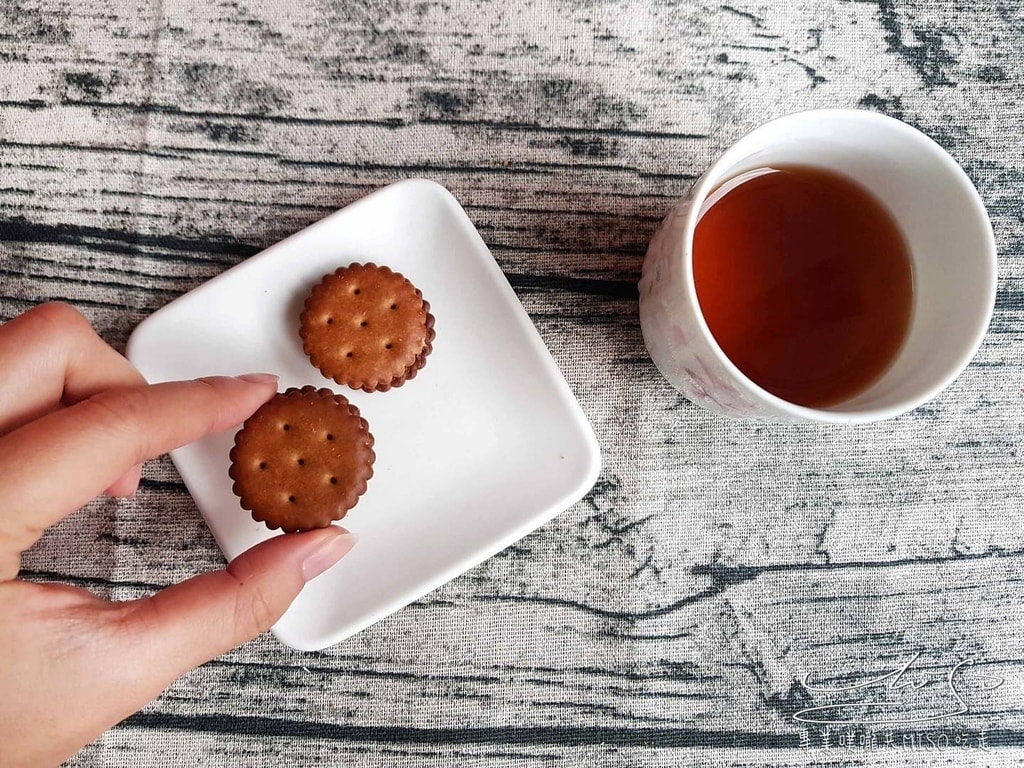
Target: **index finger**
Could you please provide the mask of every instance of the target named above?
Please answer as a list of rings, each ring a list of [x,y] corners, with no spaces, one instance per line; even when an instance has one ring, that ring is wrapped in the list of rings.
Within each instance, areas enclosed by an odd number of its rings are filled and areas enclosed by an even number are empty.
[[[0,436],[63,405],[70,405],[107,389],[146,384],[145,379],[129,362],[100,338],[83,315],[67,304],[50,303],[37,306],[0,326],[0,369],[5,373],[0,379]]]
[[[276,391],[276,377],[258,373],[244,378],[217,377],[107,390],[70,407],[46,415],[0,438],[0,468],[3,476],[0,497],[0,578],[12,578],[17,572],[19,554],[33,544],[45,528],[88,502],[134,465],[212,433],[240,424]]]
[[[101,338],[82,314],[68,304],[53,302],[34,307],[0,326],[0,369],[5,375],[0,377],[0,436],[49,412],[72,404],[110,388],[140,385],[147,383],[130,362],[118,353]],[[131,495],[139,483],[140,467],[136,466],[127,471],[106,491],[114,495]]]

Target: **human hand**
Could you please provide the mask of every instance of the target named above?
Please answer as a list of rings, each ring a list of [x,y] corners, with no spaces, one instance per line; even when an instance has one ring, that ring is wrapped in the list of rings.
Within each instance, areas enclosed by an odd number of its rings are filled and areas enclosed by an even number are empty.
[[[158,695],[180,675],[267,630],[279,618],[307,581],[330,567],[351,548],[355,537],[338,527],[272,538],[235,558],[225,570],[201,575],[144,599],[121,603],[108,603],[85,590],[58,584],[36,584],[17,580],[21,555],[48,527],[106,489],[111,495],[128,496],[137,488],[142,461],[207,435],[238,425],[276,392],[276,377],[261,375],[147,385],[138,371],[97,336],[83,316],[66,305],[48,303],[0,326],[0,643],[0,764],[10,767],[56,765]]]

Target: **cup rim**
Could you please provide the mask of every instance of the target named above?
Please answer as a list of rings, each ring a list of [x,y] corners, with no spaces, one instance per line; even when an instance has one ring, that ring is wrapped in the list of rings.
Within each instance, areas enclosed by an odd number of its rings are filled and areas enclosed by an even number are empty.
[[[977,353],[985,336],[993,315],[997,286],[997,253],[994,233],[987,211],[979,193],[966,173],[951,155],[928,135],[902,121],[873,111],[858,109],[829,108],[799,111],[775,118],[752,129],[730,144],[701,177],[691,191],[691,203],[686,214],[682,254],[686,297],[696,309],[697,324],[705,340],[721,365],[740,383],[759,399],[783,415],[801,420],[828,423],[867,423],[891,418],[910,411],[935,397],[958,377]],[[984,223],[983,253],[978,254],[982,268],[988,271],[989,277],[984,312],[979,312],[971,339],[945,374],[919,393],[904,398],[892,406],[847,411],[798,405],[768,392],[743,373],[722,350],[707,324],[697,294],[693,274],[693,242],[697,221],[708,194],[728,178],[712,183],[715,172],[736,162],[732,155],[736,147],[764,129],[781,123],[836,119],[881,123],[910,137],[932,151],[937,162],[943,163],[957,183],[973,213]]]

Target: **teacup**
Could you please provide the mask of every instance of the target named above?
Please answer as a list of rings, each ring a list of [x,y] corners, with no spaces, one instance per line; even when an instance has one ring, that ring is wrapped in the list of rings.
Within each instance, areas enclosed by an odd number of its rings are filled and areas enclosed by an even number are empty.
[[[980,196],[963,170],[940,146],[921,132],[897,120],[873,112],[837,109],[808,111],[779,118],[752,131],[727,150],[694,185],[689,194],[675,204],[650,243],[640,283],[640,317],[645,342],[654,362],[669,382],[696,404],[725,415],[781,422],[796,421],[862,423],[894,417],[915,408],[937,395],[963,371],[980,346],[993,312],[997,274],[994,235]],[[716,343],[701,312],[693,278],[692,245],[696,225],[716,193],[758,168],[809,165],[838,173],[862,185],[889,210],[902,231],[911,254],[914,286],[914,306],[904,344],[884,374],[864,390],[832,407],[812,408],[791,403],[764,390],[741,372]]]

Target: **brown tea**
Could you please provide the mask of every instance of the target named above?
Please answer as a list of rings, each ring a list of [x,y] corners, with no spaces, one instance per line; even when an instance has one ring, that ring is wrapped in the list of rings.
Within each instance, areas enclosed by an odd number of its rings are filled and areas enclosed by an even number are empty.
[[[696,226],[693,247],[693,270],[698,303],[714,338],[731,361],[758,386],[790,402],[809,407],[829,407],[857,395],[879,379],[896,357],[908,330],[913,304],[913,278],[909,249],[891,213],[862,186],[837,173],[810,167],[782,167],[740,183],[707,209]]]

